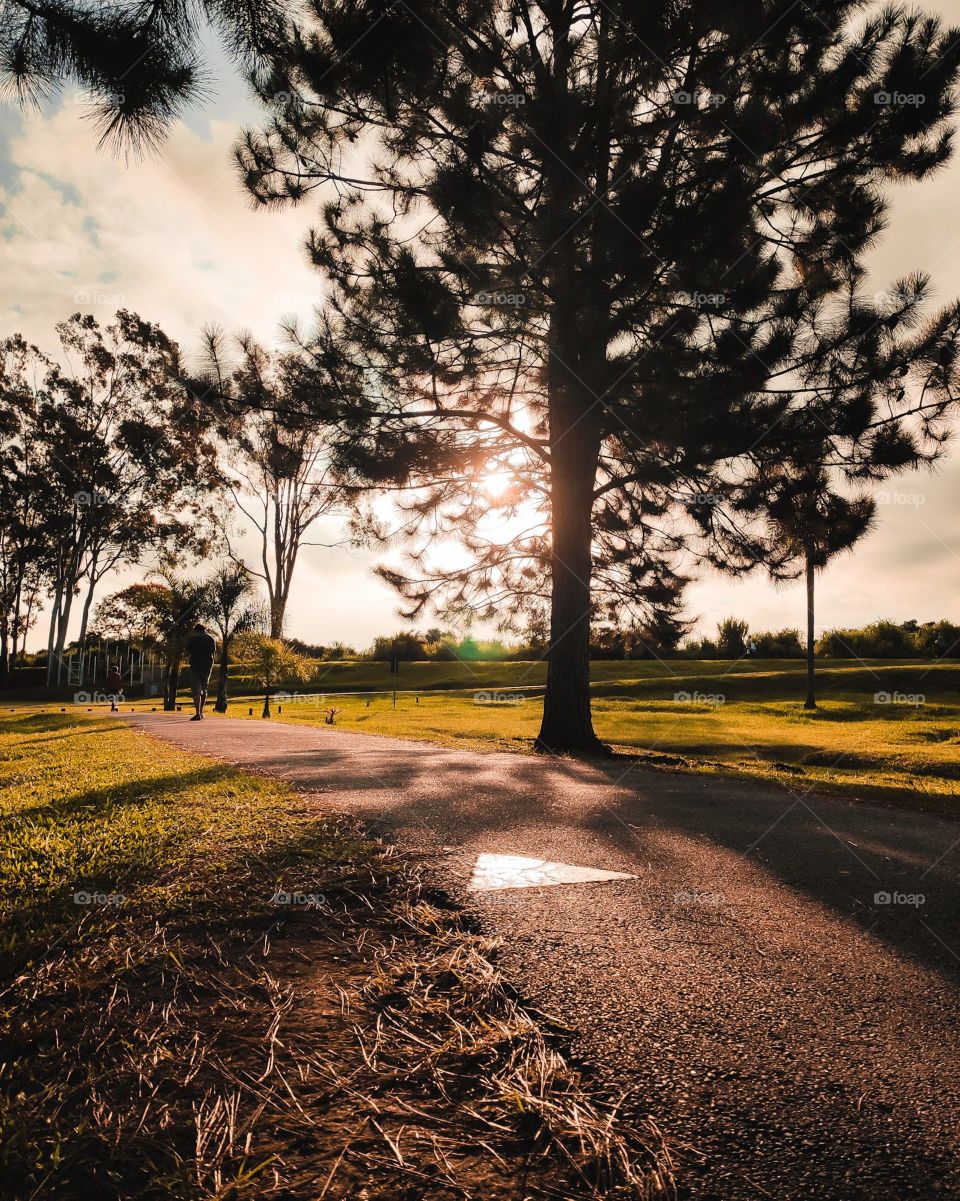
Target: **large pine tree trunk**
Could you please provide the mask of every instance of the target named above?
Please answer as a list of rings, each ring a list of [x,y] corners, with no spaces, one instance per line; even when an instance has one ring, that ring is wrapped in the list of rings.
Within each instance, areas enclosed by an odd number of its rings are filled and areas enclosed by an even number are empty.
[[[592,555],[592,519],[593,497],[600,445],[599,430],[595,419],[578,406],[561,405],[554,421],[551,473],[552,575],[551,628],[546,691],[542,723],[535,747],[543,752],[600,753],[605,749],[593,730],[590,703],[590,660],[589,656]]]
[[[809,554],[806,560],[806,592],[807,614],[806,645],[806,668],[807,692],[804,704],[805,709],[816,709],[815,680],[814,645],[815,571],[812,558]]]

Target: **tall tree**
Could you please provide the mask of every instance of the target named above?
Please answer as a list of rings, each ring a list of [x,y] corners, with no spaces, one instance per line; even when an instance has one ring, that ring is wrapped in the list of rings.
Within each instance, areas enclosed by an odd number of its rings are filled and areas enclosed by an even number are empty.
[[[49,502],[45,456],[37,424],[38,398],[47,364],[38,351],[16,336],[0,343],[0,682],[5,682],[15,666],[18,650],[31,623],[36,593],[44,586],[50,565],[51,528],[56,524],[55,510]]]
[[[331,433],[324,397],[305,390],[303,356],[270,354],[246,336],[239,338],[240,362],[230,365],[223,336],[214,331],[207,333],[207,375],[196,382],[200,395],[220,404],[225,451],[221,477],[236,509],[254,526],[258,543],[258,567],[243,563],[244,570],[263,581],[268,596],[270,636],[277,639],[282,635],[296,566],[303,547],[319,545],[309,537],[321,520],[345,514],[346,492],[339,481],[331,459]],[[234,546],[232,513],[220,521],[229,554],[239,563]]]
[[[318,363],[338,382],[357,436],[348,449],[358,470],[419,489],[414,514],[470,532],[485,504],[476,479],[507,456],[549,513],[541,532],[483,548],[475,563],[447,575],[455,603],[470,589],[522,591],[528,562],[547,559],[551,585],[551,635],[540,747],[550,750],[596,750],[589,703],[589,626],[595,591],[610,574],[627,577],[637,596],[675,587],[672,558],[693,535],[734,570],[749,570],[773,550],[740,526],[733,502],[752,469],[750,454],[760,441],[769,459],[783,457],[799,427],[785,416],[813,405],[854,457],[869,459],[938,417],[953,400],[959,310],[951,305],[913,333],[863,290],[865,255],[884,225],[884,181],[921,178],[946,161],[960,37],[932,22],[894,9],[854,25],[858,4],[733,3],[707,11],[701,5],[439,0],[392,7],[313,1],[311,28],[290,48],[262,93],[288,96],[262,134],[248,133],[238,153],[248,186],[265,205],[296,201],[331,181],[339,190],[308,246],[333,281],[332,306],[313,346]],[[368,164],[348,152],[364,136],[376,145]],[[904,283],[901,310],[915,304],[925,285]],[[418,584],[437,597],[442,572]]]

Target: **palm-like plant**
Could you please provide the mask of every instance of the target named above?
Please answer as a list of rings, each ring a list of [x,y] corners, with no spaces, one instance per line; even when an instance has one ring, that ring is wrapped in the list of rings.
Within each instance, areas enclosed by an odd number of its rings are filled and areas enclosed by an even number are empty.
[[[238,638],[238,652],[253,683],[263,691],[264,697],[262,717],[267,718],[271,716],[270,703],[272,694],[281,683],[307,680],[310,676],[312,667],[308,659],[293,650],[283,641],[255,631],[250,631]]]
[[[264,614],[254,600],[255,589],[251,575],[244,565],[232,562],[224,562],[208,582],[208,594],[205,613],[216,629],[220,644],[219,677],[214,711],[223,713],[227,711],[227,694],[231,647],[236,637],[254,629],[263,622]]]
[[[159,622],[165,658],[164,711],[175,710],[181,664],[190,630],[208,604],[208,583],[190,578],[178,572],[170,563],[162,565],[155,574],[166,588]]]

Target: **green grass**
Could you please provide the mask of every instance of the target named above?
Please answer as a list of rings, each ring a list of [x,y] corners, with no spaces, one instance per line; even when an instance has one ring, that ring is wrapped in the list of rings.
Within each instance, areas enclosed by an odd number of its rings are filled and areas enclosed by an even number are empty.
[[[291,793],[282,784],[249,775],[146,739],[118,720],[93,720],[77,713],[23,713],[0,716],[0,899],[6,914],[0,949],[0,963],[20,965],[47,951],[52,941],[67,937],[78,940],[89,927],[102,936],[119,910],[164,913],[187,910],[205,896],[207,886],[238,857],[254,846],[261,855],[282,849],[301,827],[287,816]],[[182,869],[191,862],[203,862],[200,871],[184,877]],[[169,892],[167,879],[176,875],[176,893]],[[112,900],[85,902],[85,895]]]
[[[805,671],[802,661],[603,661],[592,664],[593,709],[596,732],[619,750],[647,757],[655,767],[790,781],[794,787],[943,811],[956,810],[960,779],[960,664],[925,661],[858,660],[818,660],[818,710],[804,711]],[[316,725],[327,731],[326,710],[335,706],[337,728],[478,749],[529,752],[539,726],[545,671],[544,663],[403,663],[399,677],[390,676],[386,663],[322,664],[316,679],[273,705],[274,719]],[[243,695],[243,685],[236,680],[229,715],[260,719],[261,698]],[[874,702],[879,692],[922,696],[922,704]],[[681,694],[722,698],[722,702],[674,699]],[[159,701],[136,702],[136,708],[159,708]],[[349,696],[348,690],[373,694]]]

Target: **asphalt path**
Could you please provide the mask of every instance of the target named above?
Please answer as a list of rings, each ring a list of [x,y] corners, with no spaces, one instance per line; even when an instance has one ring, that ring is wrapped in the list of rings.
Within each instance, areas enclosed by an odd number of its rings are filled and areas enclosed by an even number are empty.
[[[679,1159],[681,1195],[703,1201],[873,1201],[960,1196],[960,823],[914,812],[814,796],[796,779],[779,786],[643,770],[624,760],[599,764],[502,753],[478,753],[310,726],[213,717],[192,724],[183,713],[130,715],[131,725],[188,749],[281,777],[326,808],[358,815],[403,848],[421,852],[429,873],[504,941],[499,961],[527,999],[574,1030],[573,1050],[628,1107],[654,1119]],[[477,892],[469,889],[478,854],[517,855],[627,873],[631,879]]]

